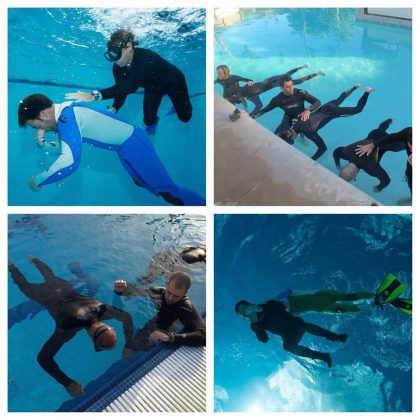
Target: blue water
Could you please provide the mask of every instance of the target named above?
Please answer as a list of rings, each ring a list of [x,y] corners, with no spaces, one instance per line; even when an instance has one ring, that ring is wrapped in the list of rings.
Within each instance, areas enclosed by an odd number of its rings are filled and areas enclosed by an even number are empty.
[[[17,108],[20,100],[33,93],[44,93],[57,103],[65,102],[64,94],[79,90],[89,91],[95,88],[105,88],[113,85],[112,64],[103,57],[110,34],[116,29],[129,27],[139,39],[141,47],[152,49],[182,70],[185,74],[193,107],[193,117],[187,124],[180,122],[175,114],[167,115],[172,110],[172,102],[165,96],[159,110],[160,122],[155,138],[155,146],[157,153],[175,182],[205,196],[205,9],[198,9],[25,9],[9,9],[8,21],[9,51],[9,132],[9,205],[166,205],[163,200],[136,186],[123,169],[116,154],[83,144],[82,164],[76,172],[61,182],[44,187],[40,192],[34,193],[29,189],[27,183],[30,176],[40,172],[50,165],[59,151],[39,149],[34,142],[35,131],[31,129],[21,130],[17,124]],[[143,96],[141,89],[139,94],[129,96],[119,115],[131,123],[143,127]],[[111,100],[98,103],[103,108],[111,104]],[[47,140],[52,141],[55,135],[49,134]],[[78,87],[63,87],[69,83]]]
[[[301,343],[313,349],[331,353],[334,366],[330,369],[323,363],[295,356],[283,350],[281,338],[270,333],[268,344],[260,343],[250,328],[249,321],[238,316],[234,311],[235,303],[243,299],[256,303],[264,302],[286,288],[304,291],[312,291],[331,288],[346,291],[374,291],[388,273],[392,273],[407,284],[406,297],[412,297],[412,216],[386,215],[215,215],[215,410],[220,411],[355,411],[370,412],[391,411],[406,412],[412,410],[412,318],[388,306],[381,310],[376,307],[368,307],[356,314],[334,314],[304,313],[300,315],[305,321],[314,323],[335,332],[347,332],[349,337],[346,343],[336,343],[306,334]]]
[[[332,154],[336,147],[346,145],[365,138],[369,132],[389,116],[395,119],[388,132],[395,132],[412,124],[412,30],[407,28],[359,21],[355,19],[355,9],[241,9],[242,20],[230,26],[215,28],[215,66],[226,63],[231,69],[231,73],[252,79],[257,82],[271,76],[284,73],[307,62],[310,67],[294,74],[295,78],[321,70],[327,73],[325,77],[320,76],[299,86],[325,102],[335,99],[340,93],[359,82],[377,89],[371,95],[363,112],[355,116],[334,120],[319,131],[328,148],[327,152],[317,161],[333,172],[337,173]],[[403,179],[407,157],[405,152],[397,153],[389,152],[382,158],[382,165],[391,176],[391,184],[380,193],[373,193],[372,188],[378,181],[364,173],[359,174],[356,186],[385,204],[394,205],[399,199],[410,195],[408,187]],[[256,120],[273,132],[283,117],[283,110],[275,109]],[[294,146],[311,157],[317,148],[310,140],[306,146],[298,138]],[[360,88],[344,101],[343,106],[355,106],[364,89]],[[267,105],[271,98],[278,94],[280,89],[276,87],[261,96],[263,104]],[[216,85],[216,92],[222,94],[222,86]],[[254,106],[250,103],[250,111]]]
[[[100,301],[121,307],[132,314],[135,327],[139,328],[157,312],[148,298],[136,298],[120,303],[113,292],[113,280],[120,278],[133,282],[147,267],[152,256],[157,252],[186,246],[205,245],[205,217],[194,215],[39,215],[35,216],[11,215],[9,219],[9,247],[8,256],[31,282],[42,282],[42,276],[28,260],[28,255],[34,255],[47,263],[59,277],[70,280],[76,279],[66,265],[77,260],[89,278],[85,293],[93,295]],[[32,316],[10,327],[8,337],[8,407],[9,411],[56,411],[64,402],[71,403],[72,399],[64,388],[45,372],[37,362],[37,354],[54,330],[54,322],[47,311],[41,311]],[[87,397],[96,391],[98,387],[115,378],[115,370],[127,369],[130,362],[120,361],[124,342],[121,323],[111,319],[108,323],[114,327],[119,338],[116,348],[111,351],[96,353],[87,334],[81,331],[59,351],[55,360],[68,375],[84,385]],[[200,312],[205,313],[205,268],[196,267],[190,270],[193,281],[189,296]],[[8,303],[9,309],[28,300],[13,282],[9,274],[8,283]],[[133,362],[148,357],[147,352],[136,352]],[[164,279],[160,278],[156,284],[163,285]],[[109,374],[110,367],[114,365],[114,374]]]

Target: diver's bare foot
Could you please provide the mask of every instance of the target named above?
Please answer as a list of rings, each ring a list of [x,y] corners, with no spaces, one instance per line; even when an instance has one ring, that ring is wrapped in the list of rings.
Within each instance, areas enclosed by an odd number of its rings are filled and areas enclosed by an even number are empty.
[[[29,255],[28,258],[30,262],[32,262],[37,258],[31,255]]]
[[[316,74],[320,76],[325,76],[326,75],[324,71],[321,70],[316,73]]]
[[[8,266],[9,268],[14,267],[14,260],[9,260],[8,262]]]
[[[366,87],[365,90],[365,92],[370,93],[374,91],[375,89],[371,87]]]
[[[358,88],[362,86],[362,83],[358,82],[360,83],[355,84],[355,88]]]
[[[310,66],[308,64],[305,64],[301,65],[301,68],[307,68]]]

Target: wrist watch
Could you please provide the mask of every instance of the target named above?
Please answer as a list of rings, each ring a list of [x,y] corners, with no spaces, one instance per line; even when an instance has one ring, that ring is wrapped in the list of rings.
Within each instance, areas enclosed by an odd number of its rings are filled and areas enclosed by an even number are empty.
[[[170,343],[174,343],[175,341],[175,335],[174,333],[170,333],[168,334],[169,340]]]
[[[98,100],[102,99],[102,96],[99,90],[92,90],[91,93],[92,97],[93,95],[94,101],[98,101]]]

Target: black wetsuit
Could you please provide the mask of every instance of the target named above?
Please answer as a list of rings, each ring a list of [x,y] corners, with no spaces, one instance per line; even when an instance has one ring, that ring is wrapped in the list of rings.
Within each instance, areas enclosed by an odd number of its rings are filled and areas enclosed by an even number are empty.
[[[258,321],[251,323],[251,328],[261,342],[266,343],[269,339],[267,331],[280,336],[283,338],[283,348],[287,351],[299,356],[326,361],[329,357],[328,353],[324,353],[310,349],[298,344],[305,333],[323,337],[331,341],[339,340],[344,341],[344,335],[336,334],[314,324],[305,322],[302,318],[291,315],[286,309],[284,303],[276,300],[271,300],[263,304],[258,305],[263,309],[262,312],[257,313]]]
[[[42,368],[58,382],[67,387],[73,380],[63,372],[53,358],[64,344],[69,341],[82,329],[87,328],[94,322],[99,320],[116,319],[123,323],[126,346],[130,347],[133,331],[132,317],[126,312],[92,298],[78,294],[69,282],[55,276],[52,270],[44,263],[37,259],[33,259],[33,263],[44,277],[45,282],[38,284],[29,283],[17,267],[10,264],[9,268],[13,281],[26,296],[44,306],[56,322],[56,327],[54,332],[44,345],[38,355],[38,361]]]
[[[305,121],[298,119],[292,125],[295,132],[304,134],[306,137],[314,142],[318,148],[316,152],[312,157],[313,160],[316,160],[326,152],[327,146],[322,138],[317,132],[332,120],[340,117],[351,116],[362,112],[367,102],[369,96],[369,92],[364,92],[355,107],[342,107],[338,106],[351,94],[358,88],[354,87],[345,91],[337,98],[324,104],[314,112],[311,114],[309,119]],[[278,135],[282,136],[283,132]]]
[[[345,147],[339,147],[334,150],[333,155],[336,166],[340,167],[340,159],[346,160],[356,165],[359,169],[363,170],[369,175],[377,178],[380,182],[375,188],[380,191],[390,184],[390,179],[386,171],[381,167],[380,162],[383,155],[386,151],[399,151],[404,150],[405,146],[403,141],[404,135],[402,135],[403,130],[398,133],[388,135],[386,131],[391,123],[392,119],[387,119],[379,125],[377,129],[371,131],[368,135],[366,139],[355,142]],[[379,140],[382,140],[383,144],[376,148],[370,155],[359,156],[355,153],[358,145],[365,145],[373,142],[376,146]],[[387,142],[389,136],[391,141]]]
[[[192,106],[190,102],[186,81],[183,72],[156,53],[150,50],[142,48],[134,48],[134,54],[132,62],[130,66],[121,67],[116,64],[113,65],[113,72],[116,84],[109,88],[100,90],[103,100],[107,99],[114,98],[113,106],[117,111],[122,107],[128,94],[133,93],[140,87],[144,88],[144,100],[143,104],[144,120],[145,125],[149,126],[153,124],[157,121],[157,112],[164,95],[168,95],[172,102],[178,117],[181,121],[186,122],[190,120],[192,115]]]
[[[187,332],[179,334],[175,334],[175,345],[199,347],[206,345],[206,328],[203,320],[195,307],[191,302],[187,296],[185,296],[175,304],[169,306],[164,299],[165,288],[161,287],[150,287],[151,296],[158,310],[157,316],[147,322],[143,328],[136,332],[134,336],[133,349],[138,350],[149,350],[153,345],[149,339],[149,335],[155,330],[160,330],[167,331],[175,321],[179,320]]]
[[[256,118],[268,112],[277,107],[283,109],[285,113],[281,122],[274,132],[277,135],[290,129],[292,120],[299,117],[299,115],[305,111],[305,102],[308,102],[312,105],[308,108],[311,113],[321,105],[321,103],[318,99],[307,92],[307,91],[299,89],[294,89],[293,95],[286,95],[282,92],[273,98],[268,105],[254,114],[253,117]]]
[[[240,81],[245,82],[252,82],[252,79],[248,79],[237,75],[231,75],[226,79],[219,79],[219,78],[214,81],[214,84],[219,83],[223,88],[223,97],[233,104],[243,103],[245,107],[247,102],[243,100],[243,95],[241,95],[241,87],[239,84]]]
[[[386,150],[399,151],[405,149],[408,157],[412,153],[408,144],[412,142],[412,127],[406,127],[400,131],[386,136],[387,137],[376,138],[373,142],[375,146],[379,147],[379,151],[380,150],[388,151]],[[407,182],[412,195],[412,165],[407,161],[405,175],[406,173]]]

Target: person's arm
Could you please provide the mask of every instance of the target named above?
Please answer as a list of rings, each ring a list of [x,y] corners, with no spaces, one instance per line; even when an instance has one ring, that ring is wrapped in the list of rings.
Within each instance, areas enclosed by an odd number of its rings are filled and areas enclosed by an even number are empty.
[[[113,69],[113,73],[114,79],[116,84],[120,83],[123,79],[124,77],[124,73],[123,69],[118,66],[114,64]],[[115,110],[115,112],[118,112],[120,108],[124,105],[125,101],[126,101],[127,95],[120,95],[115,97],[112,106]],[[102,90],[101,93],[102,95]]]
[[[81,156],[81,135],[75,118],[73,109],[69,107],[62,112],[60,119],[65,117],[65,123],[60,124],[58,130],[61,146],[61,151],[59,156],[48,169],[32,177],[30,181],[30,187],[35,191],[39,190],[40,187],[55,182],[59,181],[69,176],[79,167]]]
[[[306,111],[312,112],[319,108],[321,104],[320,100],[307,92],[307,91],[302,90],[301,92],[303,93],[303,99],[311,104],[312,105],[305,109],[308,110]]]
[[[278,106],[277,104],[276,97],[272,98],[269,104],[265,107],[261,109],[254,113],[253,112],[252,118],[257,118],[262,115],[270,111]]]
[[[264,342],[262,343],[267,343],[269,338],[267,332],[263,329],[259,327],[257,323],[252,323],[251,325],[251,329],[253,330],[257,337],[259,341]]]
[[[199,347],[206,345],[206,328],[203,320],[193,304],[186,304],[181,306],[178,313],[179,317],[187,332],[182,334],[169,334],[169,341],[180,346],[184,345],[188,346]]]
[[[253,80],[251,79],[245,78],[241,76],[236,75],[232,75],[231,78],[232,81],[237,82],[241,81],[243,82],[247,82],[247,84],[253,84]]]
[[[52,335],[43,346],[37,357],[38,362],[42,368],[58,382],[67,388],[75,381],[69,377],[63,372],[55,361],[54,357],[65,343],[72,339],[78,331],[77,329],[66,330],[56,329]]]
[[[337,169],[341,169],[341,167],[340,160],[342,156],[342,152],[344,148],[343,147],[339,147],[335,149],[333,153],[334,161]]]

